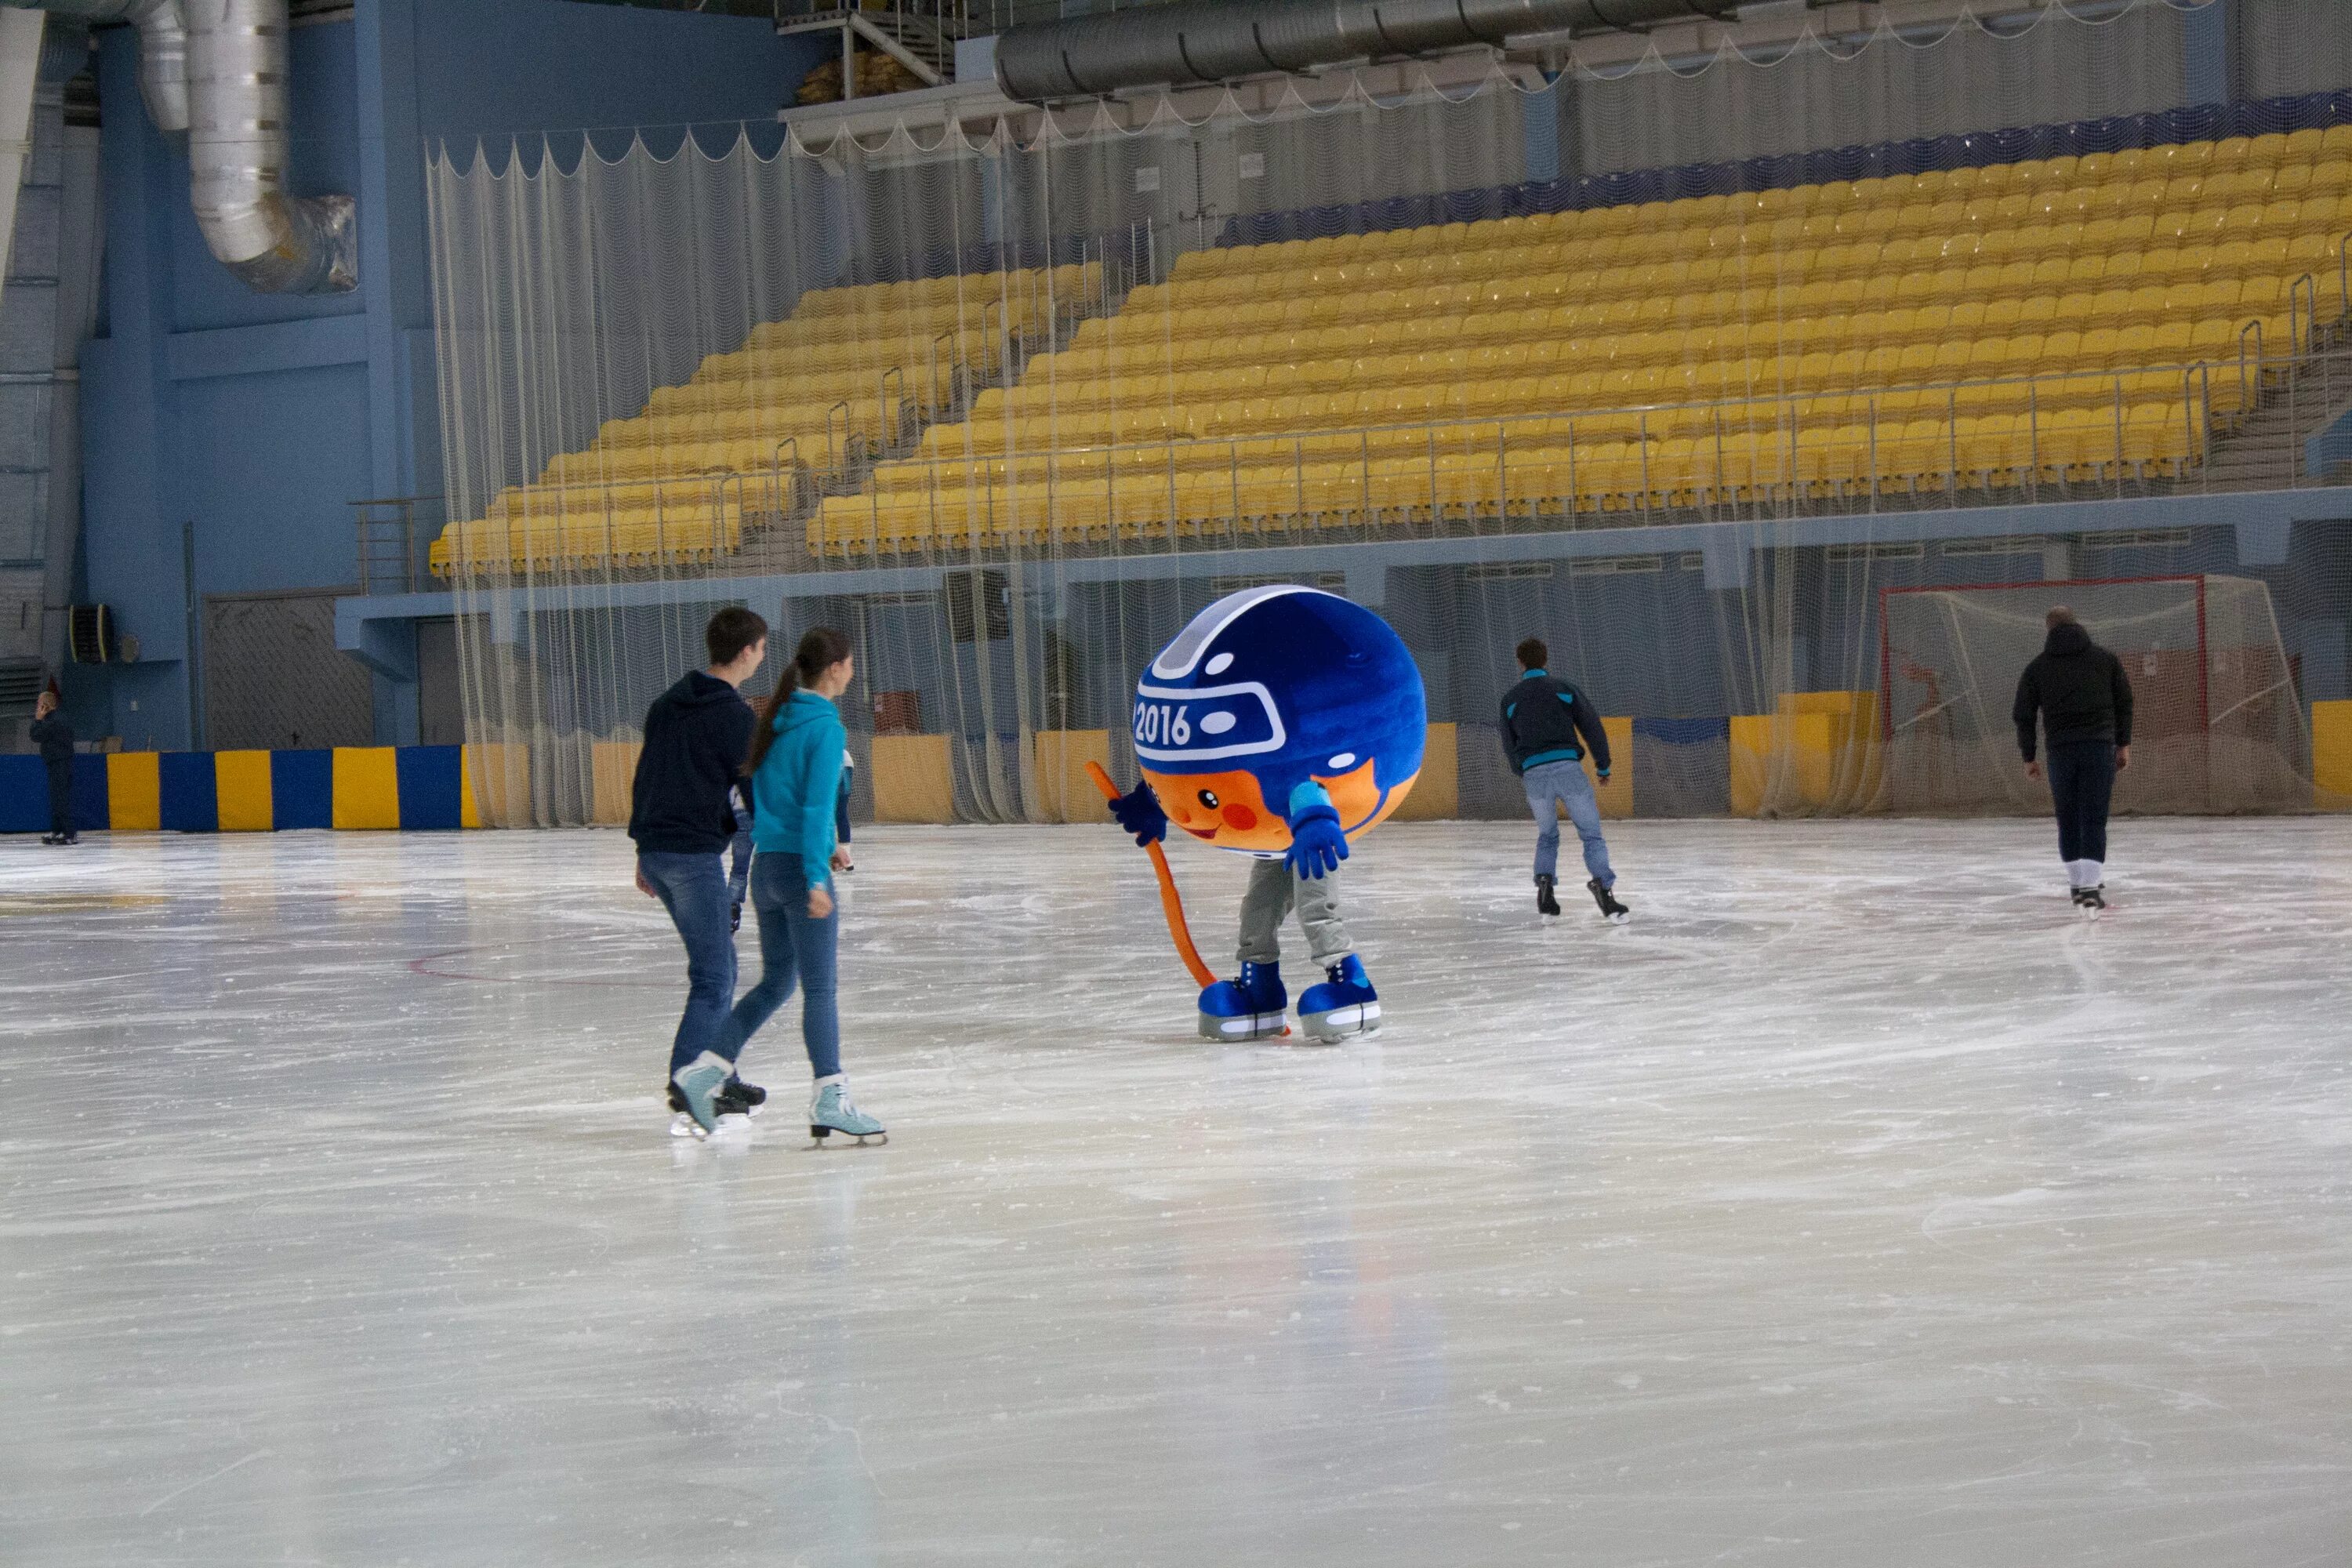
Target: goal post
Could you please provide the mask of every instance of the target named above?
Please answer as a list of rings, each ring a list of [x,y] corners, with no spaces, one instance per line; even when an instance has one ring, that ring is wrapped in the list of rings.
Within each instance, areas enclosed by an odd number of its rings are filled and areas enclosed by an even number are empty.
[[[2066,604],[2095,642],[2118,655],[2134,689],[2136,714],[2130,768],[2117,780],[2116,810],[2143,813],[2213,813],[2301,810],[2310,804],[2309,743],[2295,665],[2284,647],[2267,584],[2254,579],[2209,574],[1889,588],[1879,593],[1882,738],[1887,749],[1887,806],[1897,813],[2026,813],[2046,808],[2046,789],[2023,774],[2011,715],[2018,678],[2044,643],[2046,611]]]

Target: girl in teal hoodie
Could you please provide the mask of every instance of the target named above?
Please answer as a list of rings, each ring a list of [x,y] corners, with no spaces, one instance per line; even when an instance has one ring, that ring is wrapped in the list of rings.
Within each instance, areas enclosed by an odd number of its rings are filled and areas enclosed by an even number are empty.
[[[818,1141],[836,1131],[864,1139],[883,1136],[883,1125],[850,1102],[840,1064],[836,994],[837,911],[833,895],[834,871],[848,862],[835,837],[835,811],[845,752],[845,729],[835,702],[855,675],[851,646],[840,633],[822,626],[806,632],[760,713],[746,764],[753,804],[751,900],[757,917],[763,965],[762,979],[736,1003],[717,1047],[730,1068],[747,1042],[799,985],[803,994],[803,1033],[815,1079],[808,1124]],[[689,1111],[708,1128],[706,1102],[726,1080],[720,1064],[706,1095],[681,1079]]]

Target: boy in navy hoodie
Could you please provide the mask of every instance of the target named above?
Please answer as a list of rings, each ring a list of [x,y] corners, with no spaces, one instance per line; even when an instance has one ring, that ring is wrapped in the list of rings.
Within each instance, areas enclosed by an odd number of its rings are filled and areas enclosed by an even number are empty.
[[[1528,637],[1514,650],[1523,677],[1503,698],[1498,731],[1512,772],[1521,777],[1538,830],[1534,872],[1539,912],[1551,917],[1560,914],[1554,884],[1559,837],[1558,807],[1564,805],[1581,839],[1590,890],[1605,920],[1622,923],[1630,910],[1612,895],[1615,878],[1601,829],[1597,798],[1581,763],[1588,749],[1601,781],[1609,780],[1612,762],[1604,725],[1597,709],[1578,687],[1548,672],[1549,648],[1541,639]]]
[[[638,849],[635,885],[667,909],[687,950],[689,995],[673,1042],[670,1068],[672,1109],[684,1109],[673,1078],[715,1042],[734,1003],[736,961],[724,855],[737,832],[731,793],[747,754],[754,716],[738,689],[756,672],[764,658],[768,627],[762,618],[744,607],[728,607],[713,615],[705,630],[709,668],[687,674],[651,705],[645,722],[643,746],[634,781],[630,834]],[[763,1092],[735,1079],[719,1095],[723,1110],[748,1112],[765,1099]]]

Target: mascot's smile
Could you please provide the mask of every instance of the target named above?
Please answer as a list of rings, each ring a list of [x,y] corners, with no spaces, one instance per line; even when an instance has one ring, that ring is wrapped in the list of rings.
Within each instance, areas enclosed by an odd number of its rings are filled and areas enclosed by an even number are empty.
[[[1150,783],[1172,825],[1199,840],[1222,848],[1259,852],[1278,851],[1288,846],[1289,831],[1281,815],[1265,802],[1257,776],[1245,771],[1174,775],[1145,768],[1143,777]],[[1384,794],[1375,780],[1373,763],[1367,762],[1344,773],[1311,775],[1328,791],[1345,830],[1352,838],[1381,820],[1402,799],[1412,777]]]

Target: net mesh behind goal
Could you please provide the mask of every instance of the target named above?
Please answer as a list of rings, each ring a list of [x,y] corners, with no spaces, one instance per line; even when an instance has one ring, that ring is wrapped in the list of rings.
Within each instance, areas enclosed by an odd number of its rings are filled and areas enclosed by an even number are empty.
[[[2045,642],[2045,613],[2054,605],[2069,605],[2095,642],[2118,655],[2133,687],[2136,713],[2130,766],[2116,781],[2118,812],[2197,813],[2295,810],[2310,801],[2309,746],[2294,665],[2283,644],[2266,584],[2215,574],[2094,582],[2041,582],[1887,591],[1882,617],[1887,806],[1897,813],[2037,812],[2047,808],[2046,791],[2023,774],[2011,716],[2019,677]]]

